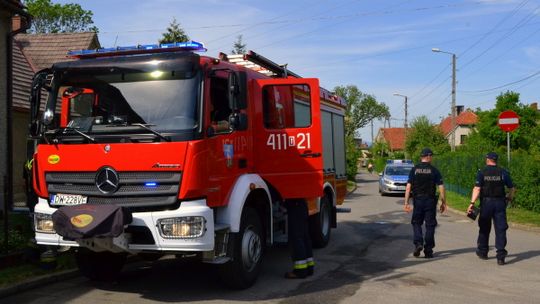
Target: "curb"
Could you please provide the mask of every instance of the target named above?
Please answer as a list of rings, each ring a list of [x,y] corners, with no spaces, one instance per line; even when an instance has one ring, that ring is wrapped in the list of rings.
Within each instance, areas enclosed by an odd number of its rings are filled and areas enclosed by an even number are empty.
[[[531,232],[540,233],[540,227],[533,226],[517,223],[512,222],[508,222],[508,226],[512,228]],[[466,212],[449,207],[448,206],[448,211],[453,213],[457,215],[460,215],[469,219],[472,223],[473,221],[466,217]]]
[[[25,291],[44,284],[48,284],[58,282],[64,280],[73,278],[79,276],[79,272],[76,268],[71,270],[67,270],[56,273],[44,275],[29,279],[25,281],[4,288],[0,288],[0,298],[6,297],[14,294],[20,292]]]

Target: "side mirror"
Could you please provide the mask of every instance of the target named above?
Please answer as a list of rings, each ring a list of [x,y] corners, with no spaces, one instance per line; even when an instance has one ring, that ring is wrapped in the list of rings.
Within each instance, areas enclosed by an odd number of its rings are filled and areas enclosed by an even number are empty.
[[[49,109],[45,111],[43,115],[42,121],[44,125],[49,126],[52,122],[54,118],[54,113]]]
[[[40,121],[36,119],[31,122],[29,126],[29,135],[32,137],[36,137],[40,135],[41,131],[41,123]]]
[[[381,177],[382,177],[383,173],[381,171],[378,175]]]
[[[237,72],[231,71],[228,76],[228,93],[229,107],[234,110],[246,109],[247,89],[247,77],[245,72]]]
[[[248,126],[248,118],[246,114],[244,113],[233,113],[229,118],[229,123],[233,128],[235,130],[240,130],[238,131],[247,130]]]

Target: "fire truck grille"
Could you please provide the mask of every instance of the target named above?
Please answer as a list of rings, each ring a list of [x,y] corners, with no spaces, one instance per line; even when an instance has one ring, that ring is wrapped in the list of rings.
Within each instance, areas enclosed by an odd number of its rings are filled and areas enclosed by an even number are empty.
[[[96,176],[99,172],[49,172],[45,175],[48,191],[50,195],[61,194],[71,194],[80,195],[88,197],[87,204],[114,204],[127,207],[152,207],[172,205],[176,203],[178,194],[181,177],[181,172],[118,172],[118,184],[116,190],[108,193],[102,192],[98,187],[96,181]]]

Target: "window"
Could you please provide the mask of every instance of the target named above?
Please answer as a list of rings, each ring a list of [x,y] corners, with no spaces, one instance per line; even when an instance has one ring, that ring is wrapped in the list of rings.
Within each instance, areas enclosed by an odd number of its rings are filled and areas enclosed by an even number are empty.
[[[230,132],[231,130],[229,123],[229,117],[232,112],[229,104],[227,86],[227,79],[215,77],[211,79],[210,86],[210,100],[211,98],[210,107],[210,120],[212,125],[217,133]]]
[[[461,135],[460,138],[460,144],[464,144],[464,143],[466,139],[467,135]]]
[[[309,127],[311,124],[311,109],[310,90],[307,85],[271,85],[263,87],[263,104],[264,124],[265,128],[272,129],[296,128]]]

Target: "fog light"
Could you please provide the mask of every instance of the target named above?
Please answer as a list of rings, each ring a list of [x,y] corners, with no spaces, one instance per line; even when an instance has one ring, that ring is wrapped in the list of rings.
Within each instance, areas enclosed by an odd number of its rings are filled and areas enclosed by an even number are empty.
[[[35,230],[36,232],[45,233],[55,233],[54,227],[53,226],[52,215],[48,214],[38,213],[34,213],[34,218]]]
[[[158,226],[160,234],[163,238],[183,239],[186,238],[197,238],[202,236],[206,230],[205,225],[205,221],[204,217],[196,216],[192,216],[190,217],[184,217],[170,218],[162,219],[158,220]]]

